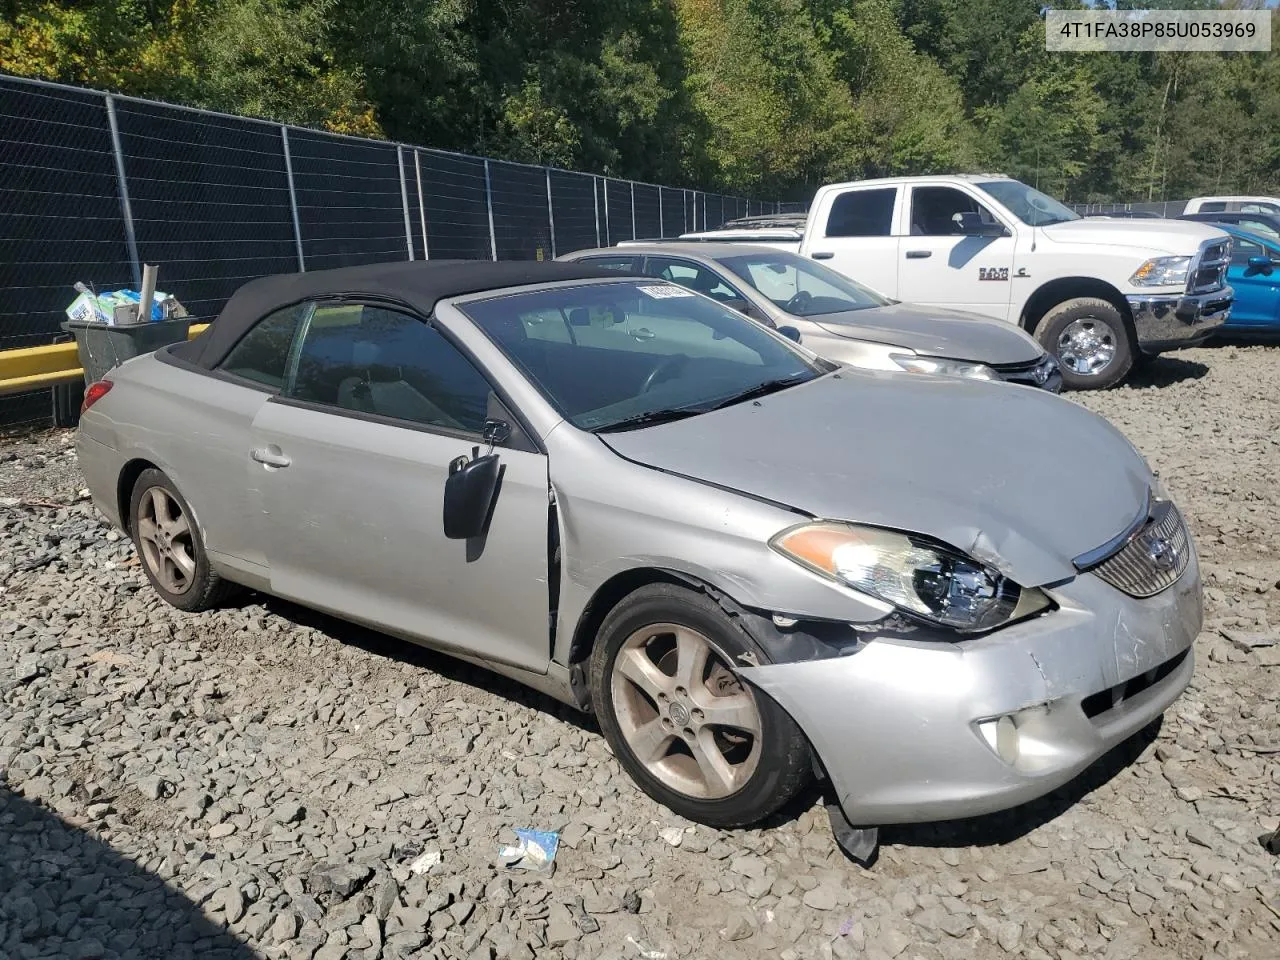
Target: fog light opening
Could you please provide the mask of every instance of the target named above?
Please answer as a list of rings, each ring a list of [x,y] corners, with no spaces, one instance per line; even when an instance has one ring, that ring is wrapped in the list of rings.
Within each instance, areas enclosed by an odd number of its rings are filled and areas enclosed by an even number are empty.
[[[979,730],[988,745],[1002,761],[1011,766],[1016,764],[1020,754],[1018,730],[1013,717],[1008,715],[978,723]]]

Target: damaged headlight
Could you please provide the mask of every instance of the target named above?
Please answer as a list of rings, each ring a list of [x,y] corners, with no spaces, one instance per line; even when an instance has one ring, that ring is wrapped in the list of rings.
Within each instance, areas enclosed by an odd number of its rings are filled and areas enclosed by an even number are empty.
[[[905,613],[966,633],[985,631],[1050,607],[1050,601],[1040,590],[1023,588],[989,567],[958,552],[914,536],[876,528],[822,521],[789,528],[771,539],[770,546],[783,555],[820,574],[894,605]]]

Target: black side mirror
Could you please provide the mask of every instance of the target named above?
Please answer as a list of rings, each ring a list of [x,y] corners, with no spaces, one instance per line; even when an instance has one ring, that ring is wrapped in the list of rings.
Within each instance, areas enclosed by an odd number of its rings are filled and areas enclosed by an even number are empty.
[[[957,223],[962,234],[966,236],[991,237],[1000,237],[1008,235],[1008,231],[998,222],[985,221],[979,213],[972,211],[957,212],[953,217],[953,222]]]
[[[443,508],[443,524],[445,536],[450,539],[469,539],[484,534],[497,489],[500,472],[499,456],[492,453],[471,460],[460,456],[450,464],[450,472],[445,484]]]
[[[778,333],[797,343],[801,343],[801,335],[798,329],[793,326],[785,325],[776,328]]]
[[[1276,264],[1270,257],[1263,255],[1249,257],[1247,263],[1249,269],[1269,274]]]

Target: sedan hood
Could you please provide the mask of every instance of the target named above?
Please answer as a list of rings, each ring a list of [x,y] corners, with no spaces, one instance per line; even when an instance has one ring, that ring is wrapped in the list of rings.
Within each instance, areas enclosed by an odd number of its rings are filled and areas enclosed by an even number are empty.
[[[1103,419],[1060,397],[1018,386],[845,369],[806,384],[717,411],[653,427],[598,435],[616,452],[632,461],[794,508],[816,517],[860,522],[929,536],[966,552],[1028,587],[1064,580],[1076,574],[1071,559],[1105,543],[1128,527],[1142,510],[1152,478],[1146,464],[1123,435]]]
[[[886,306],[803,318],[833,335],[900,346],[924,355],[1001,365],[1030,363],[1044,355],[1044,349],[1033,337],[1008,322],[969,313],[899,303]]]

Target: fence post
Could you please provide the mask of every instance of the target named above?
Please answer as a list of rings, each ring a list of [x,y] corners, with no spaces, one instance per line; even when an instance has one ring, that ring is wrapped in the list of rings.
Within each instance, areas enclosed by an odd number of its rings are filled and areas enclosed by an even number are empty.
[[[551,257],[554,261],[557,255],[557,249],[555,233],[555,226],[551,187],[550,172],[550,168],[545,168],[547,205],[547,209],[550,232]]]
[[[400,187],[407,253],[410,261],[415,260],[412,236],[410,216],[407,195],[407,189],[404,166],[403,149],[400,145],[396,146]]]
[[[630,180],[630,202],[631,210],[632,240],[637,239],[635,208],[635,182]]]
[[[601,247],[600,214],[599,201],[599,195],[596,188],[598,178],[593,175],[592,179],[593,199],[595,224],[596,244],[597,248]]]
[[[423,259],[429,260],[429,251],[427,231],[427,223],[425,213],[425,207],[423,195],[419,155],[419,151],[415,148],[413,152],[415,172],[422,239]]]
[[[297,259],[300,272],[305,272],[305,265],[298,210],[297,205],[295,184],[287,125],[280,126],[286,174]]]
[[[496,261],[496,239],[494,225],[490,172],[490,161],[485,158],[484,163],[485,189],[491,251],[491,259]]]
[[[659,221],[659,238],[665,238],[665,233],[664,224],[662,187],[659,184],[658,189]]]
[[[611,227],[609,215],[609,200],[607,188],[608,184],[608,179],[604,179],[602,189],[604,200],[605,246],[611,245]]]
[[[141,267],[125,171],[124,160],[113,97],[108,94],[105,98],[106,107],[117,177],[118,192],[133,280],[135,287],[141,289]]]

